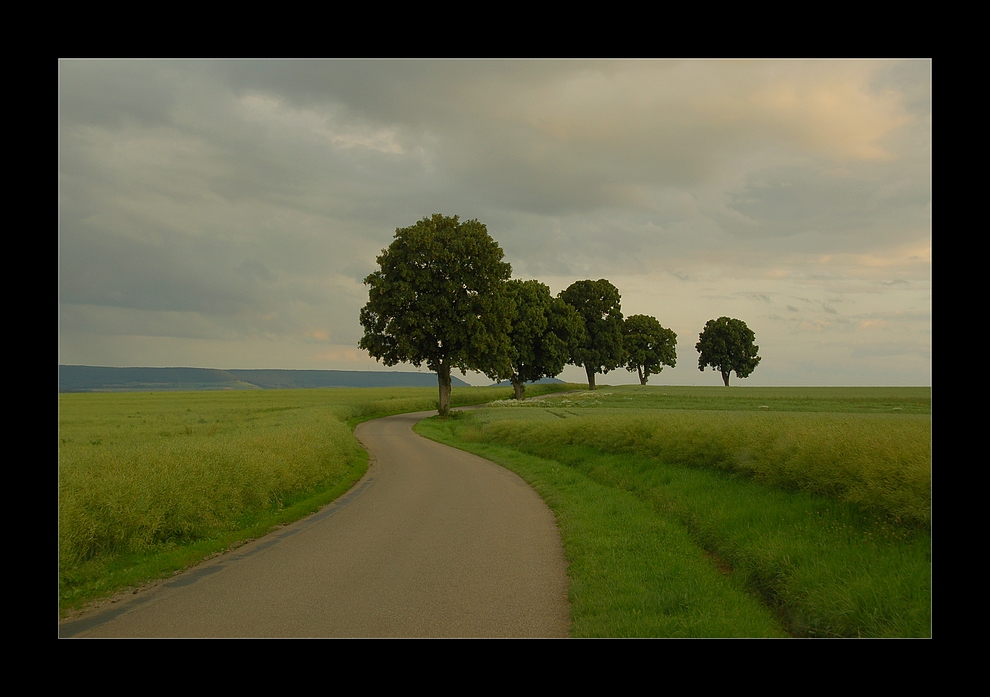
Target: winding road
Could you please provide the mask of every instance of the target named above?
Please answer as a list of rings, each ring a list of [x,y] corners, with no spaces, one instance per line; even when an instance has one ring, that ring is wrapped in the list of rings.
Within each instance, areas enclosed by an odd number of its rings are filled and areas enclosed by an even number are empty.
[[[354,432],[372,456],[366,476],[346,495],[311,516],[102,609],[60,625],[59,636],[96,637],[565,637],[569,629],[566,565],[554,516],[542,500],[520,477],[484,459],[424,439],[411,432],[415,422],[436,412],[419,412],[361,423]]]

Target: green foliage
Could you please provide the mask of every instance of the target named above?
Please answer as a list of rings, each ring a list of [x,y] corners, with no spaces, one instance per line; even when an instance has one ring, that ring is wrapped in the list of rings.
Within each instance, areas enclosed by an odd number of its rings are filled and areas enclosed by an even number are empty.
[[[595,374],[606,373],[623,365],[624,355],[622,339],[623,321],[620,304],[621,297],[617,288],[604,278],[597,281],[587,280],[575,282],[559,295],[563,301],[576,309],[584,323],[585,335],[574,350],[570,362],[585,367],[591,389],[595,389]]]
[[[931,636],[931,390],[926,388],[660,388],[631,386],[595,392],[573,393],[518,406],[469,412],[452,433],[457,444],[522,472],[557,513],[570,565],[574,634],[700,636],[758,635],[755,625],[732,622],[718,626],[689,608],[714,601],[703,589],[707,573],[676,561],[687,553],[668,554],[681,546],[668,524],[677,524],[708,558],[709,570],[720,570],[731,584],[757,596],[790,633],[799,636]],[[649,506],[660,523],[642,515],[633,527],[610,507],[608,489],[617,497],[624,493]],[[663,585],[683,584],[681,607],[659,602],[654,574],[669,566],[677,578],[664,578]],[[587,505],[576,501],[593,483],[603,487]],[[635,613],[646,611],[658,614],[653,623]],[[638,534],[644,538],[625,545],[620,540]],[[687,410],[688,405],[708,407],[713,411]]]
[[[634,315],[627,318],[623,325],[623,345],[626,355],[626,366],[629,371],[638,373],[641,385],[646,385],[650,375],[659,374],[665,366],[676,367],[676,333],[663,327],[656,318],[644,315]]]
[[[703,372],[705,368],[709,366],[721,373],[725,386],[729,385],[729,375],[734,371],[739,378],[747,378],[760,362],[761,358],[757,355],[759,347],[754,344],[755,335],[743,321],[722,316],[716,320],[709,320],[701,334],[696,348],[700,354],[699,359],[699,370]]]
[[[549,287],[535,280],[526,281],[512,280],[507,283],[507,291],[514,308],[511,324],[510,337],[513,353],[511,379],[518,399],[522,397],[524,383],[558,375],[570,359],[571,351],[583,335],[583,325],[576,311],[561,300],[552,297]]]
[[[432,215],[410,227],[397,229],[393,243],[376,259],[380,268],[364,279],[369,288],[369,300],[359,315],[365,333],[358,345],[389,366],[406,361],[418,367],[423,364],[438,374],[441,414],[449,409],[450,369],[477,370],[494,380],[506,379],[511,373],[511,348],[508,337],[511,305],[505,292],[505,284],[511,273],[511,266],[503,260],[503,251],[489,235],[485,226],[476,220],[460,222],[457,216]]]

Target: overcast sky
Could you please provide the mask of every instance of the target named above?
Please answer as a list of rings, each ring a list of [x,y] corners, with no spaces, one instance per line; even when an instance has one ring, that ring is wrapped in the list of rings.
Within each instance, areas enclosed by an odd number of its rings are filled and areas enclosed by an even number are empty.
[[[309,369],[386,369],[357,348],[366,278],[396,231],[434,213],[479,219],[504,251],[516,278],[539,279],[558,293],[576,280],[607,278],[621,290],[623,314],[650,314],[678,334],[678,366],[650,379],[652,384],[722,384],[717,372],[699,372],[695,344],[706,321],[723,315],[743,319],[755,333],[763,361],[744,385],[931,385],[931,61],[178,61],[64,60],[59,62],[59,360],[60,364]],[[637,383],[635,375],[621,370],[599,378],[600,383]],[[585,382],[584,369],[567,367],[562,377]],[[483,376],[468,374],[469,383],[488,384]]]

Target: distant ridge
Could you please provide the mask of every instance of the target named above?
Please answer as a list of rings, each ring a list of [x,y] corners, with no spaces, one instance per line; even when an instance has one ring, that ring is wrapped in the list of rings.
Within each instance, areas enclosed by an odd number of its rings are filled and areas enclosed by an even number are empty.
[[[254,389],[281,389],[335,387],[437,387],[436,373],[428,372],[304,370],[225,370],[205,368],[130,368],[60,365],[58,369],[58,392],[109,392]],[[469,386],[466,382],[451,375],[452,386]]]

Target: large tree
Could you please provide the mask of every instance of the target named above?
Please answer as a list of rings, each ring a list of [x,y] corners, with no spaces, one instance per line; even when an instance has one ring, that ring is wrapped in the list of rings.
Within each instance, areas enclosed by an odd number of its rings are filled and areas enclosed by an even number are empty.
[[[388,366],[407,361],[418,367],[424,363],[438,375],[440,415],[449,413],[452,368],[478,370],[494,380],[505,379],[511,371],[508,333],[511,305],[505,291],[505,284],[511,274],[511,266],[503,260],[503,251],[489,235],[485,225],[475,220],[460,222],[457,216],[432,215],[410,227],[397,229],[392,243],[377,259],[380,268],[364,279],[369,288],[369,300],[359,315],[365,333],[358,346]]]
[[[623,365],[624,357],[622,338],[623,319],[620,304],[621,297],[617,288],[604,278],[597,281],[585,280],[576,282],[560,293],[560,298],[576,309],[584,322],[585,336],[572,353],[571,363],[585,367],[590,389],[596,390],[595,374],[608,372]]]
[[[538,281],[509,280],[506,289],[513,305],[510,335],[513,355],[511,380],[516,400],[524,397],[525,382],[558,375],[570,359],[573,348],[583,337],[583,323],[576,310],[551,294],[549,287]]]
[[[739,379],[748,377],[760,362],[761,358],[757,355],[759,347],[754,344],[755,335],[742,320],[722,317],[708,321],[700,336],[696,348],[699,352],[699,370],[703,372],[708,365],[722,374],[724,385],[728,387],[730,373],[734,371]]]
[[[642,386],[646,385],[650,375],[659,374],[665,366],[674,367],[676,363],[676,333],[662,326],[656,318],[644,315],[633,315],[625,319],[623,327],[623,345],[626,355],[626,368],[631,372],[637,372]]]

